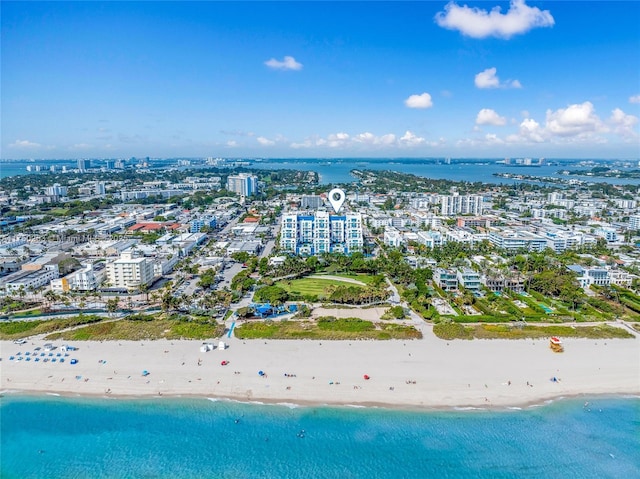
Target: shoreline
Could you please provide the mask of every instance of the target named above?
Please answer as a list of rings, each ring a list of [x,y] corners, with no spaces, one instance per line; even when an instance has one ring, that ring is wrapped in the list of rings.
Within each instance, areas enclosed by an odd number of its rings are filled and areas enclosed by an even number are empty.
[[[32,338],[23,346],[1,341],[0,386],[1,394],[52,395],[127,399],[194,398],[290,405],[298,407],[361,407],[409,410],[450,410],[465,408],[500,410],[507,408],[525,408],[561,398],[609,395],[618,396],[640,396],[640,344],[637,339],[565,339],[565,353],[552,353],[546,340],[494,340],[448,341],[438,339],[427,330],[424,339],[379,341],[243,340],[225,337],[228,349],[200,352],[201,341],[180,340],[80,342],[71,343],[79,349],[68,353],[65,363],[17,360],[19,351],[23,358],[45,344],[44,338]],[[55,341],[54,359],[63,344]],[[77,358],[77,364],[70,365],[70,358]]]
[[[168,395],[127,395],[75,394],[65,391],[11,390],[0,390],[0,398],[7,397],[18,397],[41,398],[46,397],[68,399],[97,399],[119,401],[174,400],[199,400],[213,402],[232,403],[244,405],[269,406],[276,406],[292,409],[307,408],[366,409],[376,409],[415,413],[444,412],[496,412],[525,411],[545,407],[558,402],[567,401],[587,400],[586,404],[594,400],[640,400],[640,392],[629,393],[625,392],[582,393],[540,398],[536,401],[509,405],[490,405],[482,406],[462,405],[440,406],[415,406],[373,402],[359,403],[327,403],[306,401],[296,403],[275,399],[256,399],[249,401],[231,397],[212,397],[190,394]]]

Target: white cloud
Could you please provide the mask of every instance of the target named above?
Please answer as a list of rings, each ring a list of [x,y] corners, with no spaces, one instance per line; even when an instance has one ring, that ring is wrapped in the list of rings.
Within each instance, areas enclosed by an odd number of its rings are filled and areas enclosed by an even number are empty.
[[[354,137],[354,141],[359,143],[374,144],[377,142],[377,137],[373,134],[369,132],[365,132],[359,134]]]
[[[518,135],[512,135],[507,138],[507,141],[512,142],[526,142],[541,143],[545,141],[545,133],[543,128],[538,122],[530,118],[526,118],[520,125]]]
[[[425,92],[426,93],[412,95],[407,98],[404,103],[408,108],[423,109],[431,108],[433,105],[432,99],[430,94]]]
[[[403,136],[399,140],[400,144],[406,146],[417,146],[425,143],[426,141],[425,139],[416,135],[412,131],[407,130]]]
[[[587,145],[600,145],[612,141],[612,136],[617,136],[628,142],[637,142],[640,135],[638,128],[640,120],[637,116],[627,114],[619,108],[613,109],[611,115],[605,122],[598,116],[592,103],[587,101],[579,104],[572,104],[566,107],[555,110],[547,110],[544,125],[534,119],[527,117],[519,124],[518,131],[501,138],[493,134],[488,134],[483,137],[469,138],[458,141],[459,146],[471,146],[494,145],[503,142],[509,144],[572,144],[581,143]],[[487,120],[493,118],[493,113],[484,113]],[[478,123],[481,116],[481,110],[476,121]],[[477,126],[473,131],[481,131]],[[490,112],[494,110],[485,110]]]
[[[489,144],[490,145],[504,144],[504,141],[495,134],[489,134],[485,135],[485,143]]]
[[[42,145],[38,143],[29,141],[30,140],[17,140],[9,145],[8,144],[9,148],[16,149],[21,149],[26,150],[40,148]]]
[[[490,12],[476,7],[471,8],[466,5],[460,6],[452,1],[445,6],[445,11],[437,13],[434,20],[441,27],[452,30],[458,30],[464,35],[474,38],[485,38],[490,36],[507,39],[515,35],[525,33],[534,28],[553,26],[555,22],[551,14],[548,10],[541,11],[538,7],[530,7],[525,4],[525,0],[511,0],[509,10],[503,14],[500,7],[494,7]]]
[[[319,145],[325,145],[331,148],[337,148],[344,147],[348,143],[350,139],[350,135],[343,132],[328,135],[327,139],[321,139]]]
[[[275,143],[275,141],[267,139],[267,138],[260,136],[261,137],[257,137],[256,140],[260,145],[265,146],[273,146]]]
[[[497,70],[494,66],[493,68],[489,68],[475,75],[475,80],[474,80],[476,87],[483,89],[486,88],[498,88],[500,85],[499,79],[496,75]]]
[[[288,145],[292,148],[297,149],[302,149],[318,147],[336,149],[340,148],[345,149],[354,149],[361,150],[372,149],[383,150],[388,148],[405,147],[413,147],[426,144],[436,146],[443,144],[444,140],[429,143],[423,138],[418,136],[410,131],[406,131],[403,136],[398,138],[395,134],[389,133],[378,136],[370,132],[363,132],[355,135],[351,135],[343,132],[330,134],[325,137],[310,137],[301,142],[295,142]]]
[[[596,133],[602,133],[607,131],[606,127],[595,113],[594,105],[591,102],[587,101],[581,104],[573,104],[564,109],[559,109],[555,111],[547,110],[546,117],[546,130],[551,134],[559,136],[587,136]]]
[[[498,88],[514,88],[518,89],[523,87],[522,86],[519,80],[508,80],[502,83],[497,75],[497,69],[493,67],[485,70],[475,75],[474,81],[477,88],[483,89]]]
[[[638,95],[634,95],[630,97],[629,98],[629,102],[632,103],[636,104],[640,103],[640,94],[636,94]]]
[[[303,65],[295,60],[295,58],[291,56],[285,56],[283,60],[281,61],[272,58],[263,63],[270,68],[274,69],[285,70],[301,70],[303,67]]]
[[[638,138],[638,133],[634,130],[639,121],[638,117],[624,113],[621,109],[617,108],[612,111],[612,114],[608,121],[613,127],[613,132],[626,139],[634,139]]]
[[[230,140],[226,142],[226,146],[231,147],[236,147],[238,144],[236,140]]]
[[[501,116],[500,116],[494,109],[484,109],[480,110],[476,118],[476,125],[483,125],[504,126],[506,123],[506,118]]]

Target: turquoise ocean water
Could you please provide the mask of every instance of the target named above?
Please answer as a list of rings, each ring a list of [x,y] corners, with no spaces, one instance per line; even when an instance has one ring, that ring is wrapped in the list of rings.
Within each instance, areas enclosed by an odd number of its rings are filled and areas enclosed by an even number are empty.
[[[640,398],[590,398],[588,407],[584,407],[585,399],[560,400],[543,406],[514,410],[428,411],[414,412],[372,408],[291,407],[193,399],[160,398],[131,400],[86,398],[32,397],[5,395],[0,401],[1,478],[13,478],[417,478],[508,478],[513,477],[640,478]]]

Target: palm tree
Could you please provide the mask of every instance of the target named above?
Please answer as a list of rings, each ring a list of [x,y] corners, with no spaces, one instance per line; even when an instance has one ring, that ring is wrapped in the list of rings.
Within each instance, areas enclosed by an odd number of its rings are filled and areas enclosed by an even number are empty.
[[[111,316],[119,309],[119,305],[120,299],[116,295],[116,297],[109,299],[106,304],[106,308],[110,315]]]
[[[149,301],[149,289],[150,289],[148,284],[141,284],[139,289],[141,293],[145,294],[145,302],[148,303]]]

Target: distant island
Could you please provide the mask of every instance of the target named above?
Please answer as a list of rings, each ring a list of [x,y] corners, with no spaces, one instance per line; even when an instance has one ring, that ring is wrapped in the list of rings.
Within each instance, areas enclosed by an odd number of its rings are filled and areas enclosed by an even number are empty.
[[[561,170],[557,172],[559,174],[573,176],[589,176],[602,177],[625,178],[636,179],[640,178],[640,170],[638,169],[622,171],[624,170],[614,169],[604,166],[598,166],[593,168],[590,170]]]

